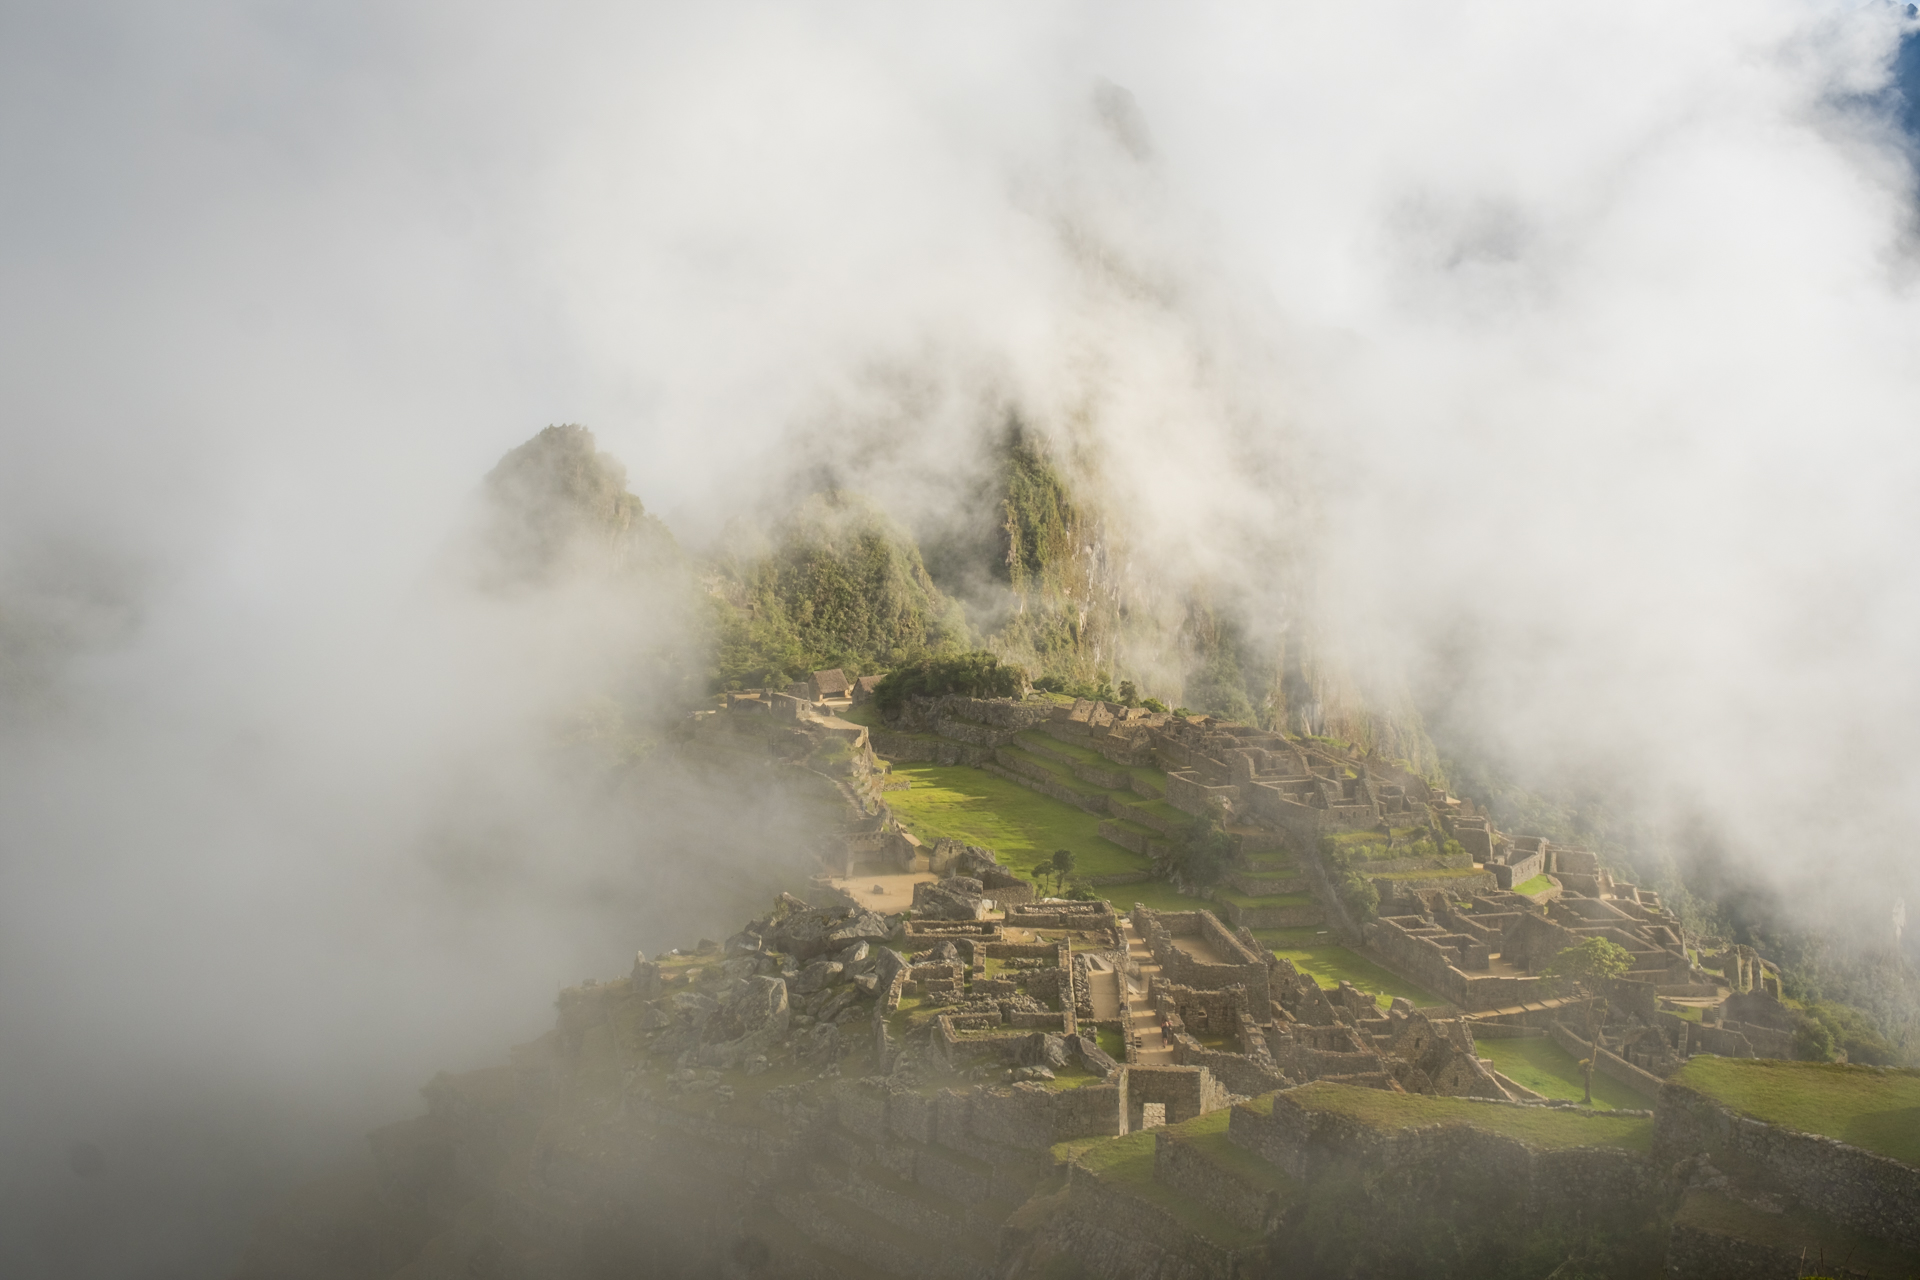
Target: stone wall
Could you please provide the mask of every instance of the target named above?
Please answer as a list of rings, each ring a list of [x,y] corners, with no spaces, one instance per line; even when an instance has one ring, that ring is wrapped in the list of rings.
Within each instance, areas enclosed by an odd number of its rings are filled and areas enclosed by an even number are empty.
[[[1659,1093],[1654,1144],[1655,1160],[1672,1164],[1700,1152],[1727,1153],[1758,1166],[1800,1203],[1864,1233],[1920,1250],[1920,1169],[1827,1137],[1801,1133],[1738,1114],[1705,1095],[1674,1082],[1664,1082]]]
[[[1334,1112],[1310,1110],[1283,1092],[1275,1096],[1269,1115],[1244,1105],[1236,1106],[1229,1120],[1229,1141],[1264,1158],[1291,1176],[1307,1181],[1341,1172],[1362,1174],[1425,1169],[1448,1181],[1470,1173],[1480,1182],[1496,1186],[1504,1203],[1536,1211],[1576,1214],[1602,1204],[1614,1212],[1644,1204],[1649,1215],[1664,1189],[1657,1162],[1619,1148],[1597,1147],[1542,1151],[1509,1137],[1460,1124],[1382,1130]],[[1516,1104],[1477,1101],[1476,1106],[1511,1106]]]
[[[1659,1097],[1664,1083],[1660,1078],[1626,1061],[1603,1047],[1595,1061],[1595,1072],[1624,1085],[1643,1095],[1650,1101]],[[1576,1034],[1563,1023],[1555,1021],[1547,1029],[1548,1034],[1565,1051],[1578,1060],[1588,1057],[1591,1051],[1591,1042]]]
[[[1266,957],[1252,953],[1209,911],[1161,913],[1138,906],[1133,914],[1135,927],[1140,931],[1162,969],[1163,980],[1199,990],[1215,990],[1235,986],[1245,987],[1247,1009],[1257,1012],[1267,1010],[1271,998]],[[1234,958],[1235,963],[1208,963],[1195,959],[1177,946],[1174,939],[1179,936],[1200,937],[1217,955]]]
[[[1194,1118],[1225,1105],[1225,1093],[1213,1079],[1207,1068],[1199,1066],[1141,1066],[1136,1064],[1128,1066],[1127,1103],[1130,1132],[1139,1129],[1142,1105],[1149,1103],[1165,1104],[1167,1122],[1171,1124]]]
[[[1202,783],[1194,773],[1184,771],[1167,773],[1165,801],[1171,806],[1196,817],[1209,817],[1214,813],[1214,801],[1223,801],[1237,809],[1240,802],[1240,788],[1232,785],[1210,786]]]
[[[1163,1129],[1156,1131],[1154,1176],[1156,1180],[1176,1188],[1211,1208],[1244,1229],[1263,1232],[1269,1229],[1279,1209],[1278,1197],[1271,1192],[1244,1182],[1228,1174],[1219,1164],[1171,1131]]]

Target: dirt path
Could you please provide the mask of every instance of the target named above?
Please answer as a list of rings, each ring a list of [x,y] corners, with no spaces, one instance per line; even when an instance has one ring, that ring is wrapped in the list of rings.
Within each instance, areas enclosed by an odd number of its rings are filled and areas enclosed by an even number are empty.
[[[938,878],[925,872],[833,878],[829,883],[848,894],[862,907],[885,914],[893,914],[907,910],[912,904],[914,883],[933,882]]]
[[[1166,1042],[1163,1029],[1158,1016],[1153,1013],[1146,993],[1149,979],[1160,971],[1160,966],[1154,962],[1151,952],[1131,922],[1123,923],[1123,937],[1127,945],[1129,959],[1138,971],[1138,978],[1123,974],[1129,1011],[1136,1040],[1136,1059],[1140,1065],[1173,1065],[1173,1050]]]

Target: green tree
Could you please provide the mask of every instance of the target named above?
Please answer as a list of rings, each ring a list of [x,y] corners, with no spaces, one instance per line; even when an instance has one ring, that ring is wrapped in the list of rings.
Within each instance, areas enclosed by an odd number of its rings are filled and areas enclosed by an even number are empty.
[[[1350,913],[1360,922],[1371,920],[1377,915],[1379,903],[1379,893],[1373,882],[1358,870],[1349,868],[1343,870],[1336,892]]]
[[[1174,846],[1168,860],[1170,872],[1175,879],[1189,886],[1198,887],[1216,883],[1231,863],[1234,855],[1234,842],[1225,828],[1223,812],[1217,802],[1207,816],[1193,818],[1183,840]]]
[[[1129,707],[1136,704],[1138,696],[1137,688],[1134,682],[1122,680],[1119,685],[1119,697],[1121,702]]]
[[[1019,697],[1025,693],[1028,682],[1025,671],[1018,666],[1001,662],[996,655],[983,651],[974,651],[949,657],[927,657],[898,667],[883,678],[874,691],[874,697],[882,711],[893,712],[912,696],[937,697],[950,694],[980,698]]]
[[[1071,850],[1063,848],[1055,851],[1052,856],[1051,861],[1057,883],[1064,884],[1065,880],[1074,869],[1076,860],[1074,854]]]
[[[1592,1106],[1591,1082],[1595,1063],[1600,1049],[1598,1035],[1607,1005],[1602,993],[1608,983],[1624,974],[1631,968],[1632,957],[1625,949],[1605,938],[1589,937],[1579,944],[1562,950],[1544,972],[1566,995],[1582,994],[1588,997],[1586,1019],[1589,1056],[1582,1062],[1585,1090],[1584,1105]]]

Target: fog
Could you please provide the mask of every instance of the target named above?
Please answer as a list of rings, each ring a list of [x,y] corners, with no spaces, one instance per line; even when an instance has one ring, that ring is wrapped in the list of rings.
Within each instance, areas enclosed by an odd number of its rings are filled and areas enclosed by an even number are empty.
[[[1660,811],[1706,817],[1769,883],[1826,913],[1915,893],[1904,841],[1920,803],[1907,757],[1917,706],[1915,179],[1893,69],[1904,8],[1757,0],[1743,4],[1247,6],[1042,5],[945,13],[881,5],[9,5],[0,10],[0,371],[0,1270],[20,1276],[202,1276],[231,1265],[261,1204],[411,1109],[431,1072],[485,1064],[549,1023],[553,990],[734,918],[708,856],[745,857],[752,824],[717,827],[693,783],[642,805],[558,747],[570,717],[626,685],[630,656],[683,623],[666,601],[575,584],[537,593],[478,590],[462,568],[482,475],[546,423],[588,423],[649,507],[696,550],[799,476],[831,473],[921,526],[947,514],[984,430],[1014,406],[1100,500],[1142,581],[1224,583],[1263,629],[1312,626],[1366,674],[1427,683],[1475,733],[1546,778],[1605,773]],[[72,1142],[99,1144],[106,1173],[77,1177]]]

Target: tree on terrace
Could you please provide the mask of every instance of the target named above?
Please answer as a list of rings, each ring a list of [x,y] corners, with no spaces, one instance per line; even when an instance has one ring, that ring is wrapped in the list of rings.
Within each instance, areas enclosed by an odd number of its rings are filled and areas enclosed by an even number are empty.
[[[1632,958],[1629,952],[1610,940],[1596,936],[1561,951],[1544,972],[1564,993],[1588,995],[1586,1024],[1589,1055],[1581,1064],[1584,1071],[1584,1105],[1592,1106],[1592,1077],[1600,1046],[1598,1038],[1600,1021],[1608,1007],[1602,993],[1609,982],[1631,969]]]

